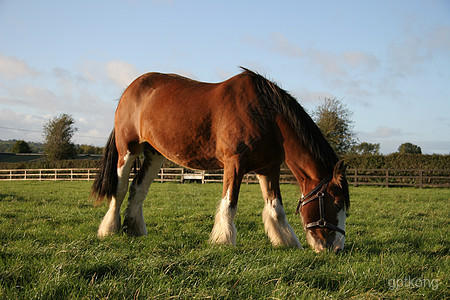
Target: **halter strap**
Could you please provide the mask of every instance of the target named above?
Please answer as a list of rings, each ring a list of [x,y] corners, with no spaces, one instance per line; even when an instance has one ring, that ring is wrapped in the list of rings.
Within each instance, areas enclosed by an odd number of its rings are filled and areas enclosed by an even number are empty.
[[[319,182],[319,184],[309,192],[309,193],[298,200],[298,203],[295,214],[298,215],[301,207],[307,204],[315,199],[315,197],[308,200],[309,201],[304,201],[307,199],[317,192],[321,189],[322,189],[323,185],[327,184],[331,181],[332,177],[331,175],[328,176]]]
[[[324,217],[324,202],[323,204],[324,193],[320,191],[320,192],[316,193],[319,200],[319,220],[317,221],[306,224],[305,229],[308,229],[318,227],[326,227],[332,230],[337,231],[344,235],[345,237],[345,230],[342,229],[338,227],[333,224],[326,221]]]
[[[319,203],[319,221],[311,222],[305,225],[304,229],[309,229],[317,227],[322,227],[320,228],[326,227],[332,230],[339,232],[345,236],[345,231],[342,229],[330,223],[325,220],[324,203],[323,199],[325,195],[324,192],[332,178],[331,175],[324,179],[313,189],[305,196],[299,199],[295,215],[298,214],[300,209],[305,205],[317,199],[318,199]],[[314,194],[316,192],[316,195],[308,200],[306,200]]]

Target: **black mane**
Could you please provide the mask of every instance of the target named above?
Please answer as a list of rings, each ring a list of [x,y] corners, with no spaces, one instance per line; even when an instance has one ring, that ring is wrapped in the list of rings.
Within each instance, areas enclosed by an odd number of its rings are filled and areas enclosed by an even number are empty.
[[[261,99],[267,107],[274,107],[275,111],[283,115],[291,125],[301,142],[317,160],[321,161],[328,170],[332,171],[338,160],[338,157],[323,135],[319,128],[294,97],[274,83],[261,75],[245,68],[241,67],[245,71],[242,73],[251,77],[255,87]]]

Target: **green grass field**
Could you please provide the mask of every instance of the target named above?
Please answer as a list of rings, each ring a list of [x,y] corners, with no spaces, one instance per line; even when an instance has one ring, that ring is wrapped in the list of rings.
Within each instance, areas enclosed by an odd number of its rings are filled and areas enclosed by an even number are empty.
[[[89,197],[90,182],[0,182],[0,299],[67,299],[72,298],[99,299],[166,299],[170,298],[277,299],[310,298],[417,298],[440,299],[449,298],[449,205],[450,189],[382,188],[360,187],[351,189],[351,210],[347,219],[346,251],[338,254],[328,252],[317,254],[307,246],[300,220],[293,214],[299,194],[298,187],[286,184],[281,187],[289,220],[306,249],[300,250],[272,247],[265,235],[261,216],[263,201],[258,185],[242,185],[236,223],[238,234],[236,247],[210,245],[207,241],[212,228],[215,208],[221,195],[222,186],[218,184],[154,184],[144,205],[148,236],[136,238],[119,235],[99,241],[96,236],[96,231],[107,206],[94,207]]]

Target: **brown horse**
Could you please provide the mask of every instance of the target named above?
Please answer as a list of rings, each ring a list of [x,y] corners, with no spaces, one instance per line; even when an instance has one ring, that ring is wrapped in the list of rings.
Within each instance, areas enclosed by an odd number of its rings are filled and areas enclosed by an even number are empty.
[[[121,229],[120,207],[128,189],[129,175],[138,154],[144,153],[144,161],[131,186],[122,228],[127,234],[139,236],[147,233],[143,217],[143,201],[165,158],[189,168],[205,170],[224,169],[222,200],[218,206],[210,239],[212,243],[235,244],[237,231],[234,223],[241,181],[246,173],[253,171],[257,174],[265,203],[263,218],[266,232],[273,245],[303,248],[286,218],[279,187],[280,165],[284,160],[296,178],[303,193],[307,195],[299,200],[297,211],[300,211],[308,242],[318,252],[328,248],[335,250],[343,249],[344,245],[346,211],[349,206],[348,185],[345,176],[345,167],[325,139],[320,130],[296,100],[277,85],[258,74],[243,68],[243,72],[221,83],[203,83],[172,74],[149,73],[139,77],[125,90],[116,110],[114,127],[106,146],[99,173],[92,189],[99,203],[106,196],[109,201],[109,208],[99,227],[98,236],[102,237],[116,233]]]

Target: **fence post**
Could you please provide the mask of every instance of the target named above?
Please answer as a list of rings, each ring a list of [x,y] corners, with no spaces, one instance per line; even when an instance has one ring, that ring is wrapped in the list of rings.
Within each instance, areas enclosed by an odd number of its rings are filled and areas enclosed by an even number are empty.
[[[421,168],[419,171],[419,188],[422,189],[423,187],[423,171]]]
[[[385,185],[387,187],[389,187],[389,169],[386,170]]]

